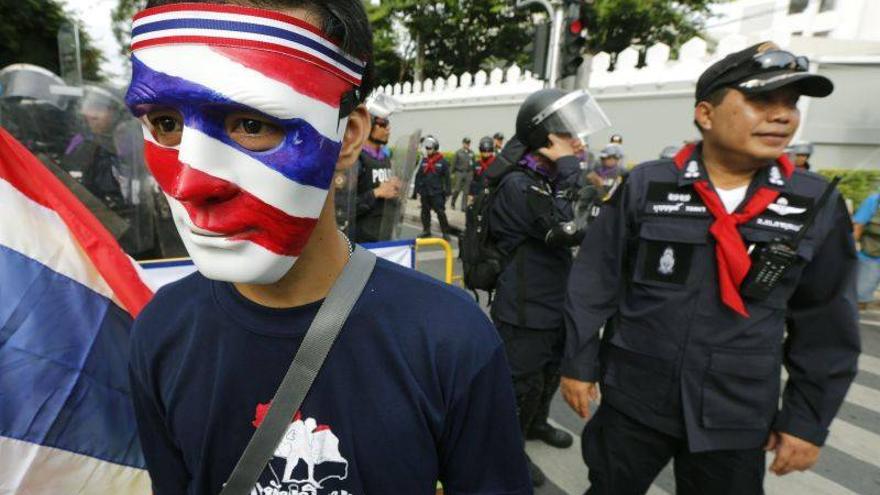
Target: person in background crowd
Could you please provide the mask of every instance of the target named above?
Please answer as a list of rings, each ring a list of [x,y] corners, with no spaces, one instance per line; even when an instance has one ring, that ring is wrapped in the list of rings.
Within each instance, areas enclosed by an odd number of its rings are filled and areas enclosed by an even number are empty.
[[[582,185],[577,196],[576,212],[577,216],[582,222],[589,223],[598,215],[599,207],[610,191],[625,178],[627,172],[621,163],[623,152],[621,145],[609,144],[599,152],[599,163],[594,164],[586,173],[586,183]]]
[[[457,197],[461,196],[462,202],[459,208],[464,211],[467,205],[467,197],[475,162],[474,152],[470,149],[471,139],[465,136],[462,141],[462,146],[454,155],[452,170],[453,179],[452,194],[450,204],[454,210]]]
[[[479,157],[472,171],[472,176],[468,193],[467,205],[473,204],[474,199],[486,185],[485,180],[485,173],[494,161],[496,157],[493,140],[490,136],[485,136],[480,139],[478,146]]]
[[[505,137],[503,133],[497,131],[493,136],[494,146],[496,154],[500,152],[504,146],[504,141]]]
[[[813,152],[813,144],[808,142],[800,143],[792,145],[789,149],[789,154],[793,156],[794,158],[793,162],[796,167],[806,170],[810,170],[809,158],[810,158]]]
[[[388,97],[382,94],[383,98],[375,97],[366,103],[370,114],[371,126],[368,137],[356,163],[357,171],[357,189],[355,235],[356,242],[361,243],[384,241],[390,238],[391,232],[382,232],[382,228],[384,215],[389,214],[388,203],[399,203],[400,190],[402,185],[400,179],[393,174],[389,151],[386,146],[390,138],[391,128],[390,116],[394,109],[393,102],[388,101]]]
[[[857,290],[859,309],[866,309],[874,300],[874,294],[880,282],[880,207],[880,192],[876,192],[863,200],[853,217],[854,236],[860,245]]]
[[[609,141],[609,144],[613,144],[622,146],[623,144],[622,135],[618,134],[612,134]]]
[[[584,148],[582,138],[590,132],[585,115],[601,112],[587,91],[567,92],[557,89],[543,89],[528,96],[518,111],[516,122],[516,133],[502,153],[502,158],[507,159],[508,148],[523,147],[509,173],[501,178],[490,210],[489,231],[507,262],[498,279],[491,314],[505,345],[513,379],[521,430],[528,439],[538,439],[556,448],[568,448],[574,440],[568,433],[549,424],[548,419],[550,403],[559,386],[559,369],[564,342],[563,309],[565,284],[571,264],[572,250],[583,237],[583,231],[574,226],[574,212],[565,186],[581,171],[576,153]],[[545,477],[536,465],[531,464],[532,481],[536,485],[543,484]]]
[[[431,210],[436,213],[441,229],[443,238],[448,241],[450,237],[450,229],[445,210],[445,201],[449,194],[451,186],[450,181],[450,166],[439,150],[439,143],[437,139],[429,135],[422,140],[424,156],[421,161],[415,177],[415,186],[413,198],[420,197],[421,203],[421,221],[423,229],[419,237],[423,238],[431,236]]]
[[[645,494],[661,470],[673,459],[677,494],[763,495],[766,451],[776,453],[769,470],[780,475],[813,467],[856,372],[860,343],[855,296],[856,259],[848,213],[841,194],[819,176],[796,169],[784,153],[801,120],[797,105],[800,96],[825,97],[834,89],[829,78],[809,72],[809,61],[767,42],[731,54],[706,69],[697,82],[693,117],[703,141],[680,150],[672,160],[658,160],[637,166],[606,203],[588,232],[570,274],[566,307],[566,336],[561,385],[565,400],[582,417],[589,416],[601,382],[603,400],[583,431],[582,444],[591,484],[588,494]],[[789,374],[780,402],[780,366],[784,364]],[[803,229],[805,238],[794,238]]]

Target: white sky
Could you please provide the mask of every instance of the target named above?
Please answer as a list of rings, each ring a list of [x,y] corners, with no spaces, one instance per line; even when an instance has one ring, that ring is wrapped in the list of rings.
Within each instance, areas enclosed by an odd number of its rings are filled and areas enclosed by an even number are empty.
[[[106,59],[102,67],[103,71],[111,82],[118,85],[124,85],[128,83],[127,60],[119,52],[119,46],[113,35],[111,27],[111,10],[117,5],[117,0],[60,0],[66,10],[72,13],[83,22],[85,28],[97,48],[101,50]]]

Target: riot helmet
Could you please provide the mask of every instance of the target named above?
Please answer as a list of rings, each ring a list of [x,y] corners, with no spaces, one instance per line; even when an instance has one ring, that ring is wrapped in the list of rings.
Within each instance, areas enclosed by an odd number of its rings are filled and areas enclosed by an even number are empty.
[[[72,96],[76,96],[80,92],[75,88],[70,88],[59,76],[44,68],[35,65],[20,63],[7,66],[0,71],[0,99],[14,98],[37,101],[50,104],[59,109],[65,109]]]
[[[611,124],[588,90],[580,90],[569,92],[554,88],[538,90],[526,98],[519,110],[516,121],[516,136],[532,151],[549,145],[549,134],[569,135],[583,140],[589,135]]]
[[[615,158],[619,159],[623,157],[623,152],[622,148],[618,145],[614,144],[609,144],[600,151],[599,158]]]
[[[366,107],[372,119],[379,118],[387,120],[400,106],[400,103],[392,97],[384,93],[377,93],[367,99],[366,103]]]
[[[422,141],[422,145],[424,149],[426,154],[429,155],[439,150],[439,141],[435,137],[431,135],[426,135]]]
[[[484,136],[486,137],[481,138],[479,142],[479,150],[481,153],[488,152],[494,152],[494,145],[493,138],[488,136]]]
[[[804,155],[808,157],[812,155],[813,151],[813,147],[812,143],[806,142],[792,144],[789,149],[789,154],[794,155]]]

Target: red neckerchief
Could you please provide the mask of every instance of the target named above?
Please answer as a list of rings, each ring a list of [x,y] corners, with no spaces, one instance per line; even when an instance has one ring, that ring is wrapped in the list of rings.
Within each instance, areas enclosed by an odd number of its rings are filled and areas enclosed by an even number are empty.
[[[481,176],[491,165],[495,159],[495,155],[491,155],[486,158],[480,158],[479,163],[479,167],[476,171],[476,175]]]
[[[436,165],[442,157],[442,153],[437,152],[424,159],[425,163],[424,174],[432,174],[436,172]]]
[[[737,227],[764,212],[769,204],[773,202],[781,193],[777,190],[762,186],[751,196],[746,204],[733,213],[728,213],[716,191],[712,187],[705,177],[692,184],[715,220],[709,229],[716,241],[716,253],[719,283],[722,302],[743,317],[750,317],[738,291],[751,266],[751,260]],[[673,159],[677,167],[681,170],[692,156],[697,144],[691,144],[679,151]],[[782,172],[786,178],[791,177],[794,167],[784,154],[777,161]]]

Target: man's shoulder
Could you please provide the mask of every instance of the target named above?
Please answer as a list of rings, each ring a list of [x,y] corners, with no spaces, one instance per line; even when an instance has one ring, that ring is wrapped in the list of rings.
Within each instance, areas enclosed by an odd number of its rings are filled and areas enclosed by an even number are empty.
[[[496,348],[500,341],[490,320],[469,294],[462,289],[445,283],[412,269],[404,267],[383,259],[378,259],[374,273],[366,289],[368,296],[359,310],[365,314],[380,315],[386,319],[389,328],[398,333],[414,334],[436,344],[444,343],[456,346]]]
[[[628,173],[628,180],[634,181],[645,180],[654,180],[668,178],[672,177],[677,179],[678,169],[674,161],[670,159],[657,159],[643,162],[635,166]]]
[[[150,340],[159,339],[162,333],[172,327],[171,322],[179,318],[185,313],[196,312],[210,300],[210,281],[197,271],[187,276],[164,286],[158,290],[149,302],[138,315],[134,323],[132,338],[136,341],[142,338],[144,334],[149,335]]]

